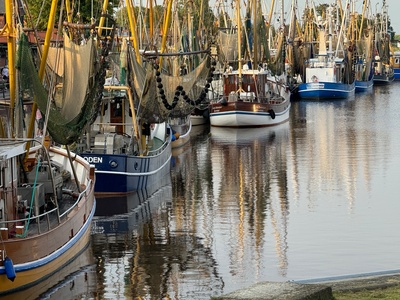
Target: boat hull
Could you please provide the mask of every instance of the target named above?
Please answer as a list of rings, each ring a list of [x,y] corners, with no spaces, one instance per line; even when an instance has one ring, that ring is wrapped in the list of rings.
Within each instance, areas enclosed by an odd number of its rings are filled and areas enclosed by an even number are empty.
[[[95,165],[96,182],[95,191],[96,195],[116,194],[125,193],[129,193],[145,189],[158,183],[163,177],[168,175],[170,171],[171,149],[171,143],[168,141],[168,145],[159,153],[155,155],[141,156],[118,154],[108,154],[82,153],[81,156],[90,163]]]
[[[237,102],[217,103],[211,104],[210,111],[210,122],[211,126],[226,127],[256,127],[273,126],[285,122],[289,119],[290,101],[286,101],[280,104],[269,104],[240,101],[235,101]]]
[[[16,277],[14,281],[10,281],[4,273],[0,273],[0,296],[11,294],[27,289],[38,284],[64,268],[67,266],[86,250],[89,245],[90,239],[90,225],[93,215],[92,213],[87,221],[87,224],[83,227],[83,231],[78,233],[77,239],[71,240],[71,242],[65,245],[59,250],[45,258],[45,259],[23,264],[14,265],[16,273]]]
[[[395,77],[395,73],[393,71],[392,73],[386,74],[382,74],[374,75],[374,79],[373,80],[374,84],[385,85],[383,84],[388,84],[394,81]]]
[[[400,80],[400,68],[394,68],[394,80]]]
[[[171,148],[173,149],[180,148],[187,144],[190,140],[190,135],[192,128],[192,120],[191,116],[188,116],[182,119],[177,117],[175,121],[173,118],[170,121],[170,126],[173,131],[175,136],[178,136],[178,138],[174,139],[171,144]]]
[[[209,121],[210,120],[202,115],[196,115],[192,114],[191,117],[191,121],[193,126],[203,125],[208,123]]]
[[[356,80],[355,85],[355,92],[358,93],[363,92],[370,91],[373,87],[374,82],[372,78],[371,80],[367,81],[360,81]]]
[[[313,82],[309,83],[301,83],[298,88],[298,94],[301,99],[339,99],[348,98],[354,95],[355,91],[355,83],[350,84],[327,82]]]
[[[207,124],[209,123],[209,108],[207,104],[207,107],[203,108],[204,109],[197,108],[193,111],[190,117],[191,119],[192,126],[195,126]]]

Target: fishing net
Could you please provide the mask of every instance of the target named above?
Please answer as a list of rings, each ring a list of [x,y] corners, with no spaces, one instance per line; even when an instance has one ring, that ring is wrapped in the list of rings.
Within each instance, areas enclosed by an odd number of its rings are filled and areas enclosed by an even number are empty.
[[[39,78],[37,69],[32,56],[32,51],[28,42],[26,35],[22,34],[18,46],[18,54],[17,69],[19,69],[21,78],[20,83],[20,90],[24,97],[29,97],[35,101],[42,113],[48,114],[48,118],[47,129],[55,142],[61,144],[70,144],[78,140],[82,133],[85,126],[93,122],[99,111],[102,95],[105,76],[105,62],[99,60],[99,54],[96,49],[94,36],[89,37],[85,43],[76,44],[70,40],[66,34],[64,36],[64,47],[61,49],[54,49],[49,56],[47,68],[57,73],[59,80],[61,77],[61,83],[57,84],[54,98],[49,96],[48,89]],[[62,58],[57,63],[55,51],[59,51],[63,52]],[[47,111],[47,104],[49,99],[51,99],[49,111]],[[62,68],[58,68],[58,64],[62,64]]]
[[[238,40],[237,33],[235,32],[225,32],[221,30],[220,32],[219,30],[219,46],[221,51],[220,52],[223,56],[223,61],[228,62],[230,62],[237,61],[238,57]]]
[[[139,64],[135,58],[133,49],[131,47],[129,51],[131,73],[131,80],[134,93],[138,100],[137,114],[141,120],[150,123],[158,123],[166,121],[170,117],[184,117],[190,114],[197,104],[206,84],[206,81],[210,70],[208,66],[209,61],[207,55],[203,60],[194,70],[186,74],[181,74],[178,76],[173,76],[164,74],[159,70],[159,66],[157,65],[158,59],[154,58],[149,58],[143,65]],[[163,57],[164,61],[170,58]]]

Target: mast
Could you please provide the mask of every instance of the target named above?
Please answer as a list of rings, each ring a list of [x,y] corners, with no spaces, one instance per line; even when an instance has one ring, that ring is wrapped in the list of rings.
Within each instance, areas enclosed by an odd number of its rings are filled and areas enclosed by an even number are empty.
[[[127,5],[127,8],[128,16],[130,27],[130,31],[132,35],[133,44],[135,51],[136,60],[140,63],[141,63],[141,57],[139,53],[138,42],[136,31],[137,26],[136,19],[134,15],[134,6],[132,2],[131,1],[133,0],[128,0],[126,1]]]
[[[241,40],[241,27],[240,8],[240,0],[236,0],[236,14],[237,24],[238,44],[238,91],[239,93],[243,91],[242,86],[242,67]]]
[[[10,103],[10,111],[11,109],[10,118],[10,123],[12,127],[12,137],[14,137],[15,122],[14,118],[15,100],[16,94],[15,69],[15,36],[14,29],[13,14],[14,8],[12,0],[6,0],[5,2],[6,20],[6,24],[8,32],[7,37],[8,64],[9,74]]]
[[[257,22],[257,4],[256,6],[257,0],[253,0],[252,2],[253,16],[253,23],[254,21],[253,30],[253,46],[252,44],[253,52],[253,68],[258,66],[258,41]]]
[[[172,7],[173,0],[170,0],[168,1],[167,10],[165,14],[163,28],[162,42],[161,47],[161,51],[159,52],[164,53],[165,51],[167,38],[168,32],[168,27],[171,15]],[[159,61],[160,68],[162,65],[162,56],[160,56]]]
[[[49,50],[50,44],[51,39],[54,27],[55,19],[57,4],[58,0],[52,0],[49,16],[46,33],[45,37],[44,44],[38,76],[39,76],[40,80],[43,80],[45,72],[47,58]],[[32,107],[32,114],[30,120],[28,131],[28,137],[33,137],[33,133],[36,113],[37,107],[37,103],[38,102],[34,101]],[[26,148],[29,149],[30,147],[30,142],[27,142]]]
[[[371,1],[364,1],[363,8],[361,23],[360,25],[359,32],[357,40],[361,40],[363,27],[364,19],[367,6],[367,3],[369,8],[369,2]]]

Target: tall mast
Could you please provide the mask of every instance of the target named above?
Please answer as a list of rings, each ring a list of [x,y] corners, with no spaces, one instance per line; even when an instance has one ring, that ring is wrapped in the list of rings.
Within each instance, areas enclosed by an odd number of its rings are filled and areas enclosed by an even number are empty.
[[[10,99],[10,111],[11,109],[10,118],[10,122],[13,129],[12,132],[12,137],[14,137],[14,120],[15,98],[16,94],[15,69],[15,36],[14,29],[13,14],[14,8],[12,0],[5,0],[6,20],[6,25],[8,30],[7,39],[8,61],[9,77]]]
[[[240,7],[240,0],[236,0],[236,14],[237,24],[238,44],[238,86],[238,92],[239,92],[243,91],[242,86],[242,63],[241,44],[241,26]]]
[[[253,0],[252,2],[253,16],[253,43],[252,47],[253,51],[253,68],[257,66],[258,66],[258,42],[257,21],[258,21],[257,16],[257,0]]]

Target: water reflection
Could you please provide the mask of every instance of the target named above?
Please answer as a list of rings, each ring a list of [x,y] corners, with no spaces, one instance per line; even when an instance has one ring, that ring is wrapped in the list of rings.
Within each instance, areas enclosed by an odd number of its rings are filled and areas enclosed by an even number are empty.
[[[238,129],[211,128],[211,135],[212,147],[211,151],[213,176],[213,197],[221,213],[220,217],[225,219],[229,216],[228,220],[222,220],[225,233],[221,236],[229,252],[229,263],[232,276],[247,276],[246,274],[253,272],[260,275],[265,268],[274,268],[271,264],[266,263],[264,254],[266,250],[281,276],[285,276],[287,271],[287,227],[289,206],[287,195],[288,191],[286,158],[289,141],[289,123],[280,125],[268,128]]]
[[[98,293],[101,298],[123,298],[134,299],[139,298],[160,299],[164,298],[187,299],[205,289],[209,290],[216,286],[213,282],[215,278],[219,281],[211,251],[201,243],[201,239],[181,229],[171,225],[170,214],[173,209],[171,185],[167,185],[158,190],[139,206],[128,213],[121,215],[104,218],[96,217],[94,221],[93,247],[95,255],[98,259],[97,271],[99,279]]]
[[[114,198],[99,207],[93,225],[93,251],[97,261],[97,298],[141,299],[207,299],[245,287],[261,281],[283,281],[326,277],[398,269],[397,259],[400,240],[398,235],[400,203],[397,198],[400,173],[400,140],[397,135],[400,124],[400,103],[396,97],[400,92],[400,84],[395,83],[387,87],[374,87],[373,91],[348,100],[327,102],[292,102],[290,122],[277,127],[249,129],[226,129],[202,127],[195,128],[189,145],[174,153],[170,180],[159,190],[139,195],[130,200]]]

